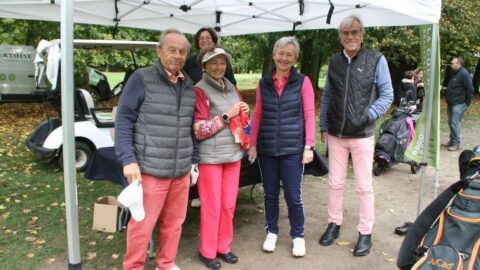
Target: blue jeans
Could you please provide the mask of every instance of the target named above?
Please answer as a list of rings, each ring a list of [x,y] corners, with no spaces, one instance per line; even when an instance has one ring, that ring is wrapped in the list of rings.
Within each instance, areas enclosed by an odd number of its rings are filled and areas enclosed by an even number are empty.
[[[267,232],[278,234],[279,204],[280,180],[282,180],[284,191],[284,195],[288,209],[288,216],[291,228],[290,233],[291,238],[304,237],[304,213],[302,195],[303,164],[302,163],[303,154],[296,154],[285,156],[276,157],[260,156],[258,157],[263,180],[266,227]]]
[[[459,104],[448,106],[448,122],[450,130],[450,143],[453,145],[460,145],[461,139],[461,124],[463,116],[468,107],[466,103],[462,103],[460,104]]]

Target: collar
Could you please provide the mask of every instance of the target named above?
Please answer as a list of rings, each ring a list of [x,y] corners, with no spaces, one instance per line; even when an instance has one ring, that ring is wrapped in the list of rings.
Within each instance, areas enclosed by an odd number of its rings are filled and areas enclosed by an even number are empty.
[[[177,83],[178,79],[183,80],[185,79],[185,77],[182,72],[183,71],[179,71],[177,75],[175,75],[169,71],[163,66],[163,67],[165,71],[169,81],[173,83]]]
[[[348,54],[347,54],[345,49],[344,48],[343,53],[347,60],[350,65],[351,61],[359,55],[363,48],[361,47],[354,57],[352,58],[350,58]]]

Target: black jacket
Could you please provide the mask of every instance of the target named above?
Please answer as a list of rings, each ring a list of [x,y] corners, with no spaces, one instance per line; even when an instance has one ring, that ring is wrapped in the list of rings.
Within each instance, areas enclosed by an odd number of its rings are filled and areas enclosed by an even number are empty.
[[[473,92],[474,92],[472,80],[467,70],[463,66],[461,68],[454,72],[448,83],[446,96],[447,98],[447,104],[451,106],[454,105],[465,103],[469,106],[473,97]]]

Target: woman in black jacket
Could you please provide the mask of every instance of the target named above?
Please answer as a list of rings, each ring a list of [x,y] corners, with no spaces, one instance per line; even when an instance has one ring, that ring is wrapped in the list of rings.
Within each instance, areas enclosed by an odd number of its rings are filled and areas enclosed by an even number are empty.
[[[215,30],[211,28],[204,27],[198,30],[194,37],[194,45],[197,50],[196,54],[189,57],[185,63],[184,70],[189,76],[195,84],[202,79],[202,67],[198,65],[196,61],[198,54],[199,50],[205,49],[213,45],[218,45],[218,37]],[[225,73],[225,77],[236,86],[236,82],[231,64],[229,62]]]

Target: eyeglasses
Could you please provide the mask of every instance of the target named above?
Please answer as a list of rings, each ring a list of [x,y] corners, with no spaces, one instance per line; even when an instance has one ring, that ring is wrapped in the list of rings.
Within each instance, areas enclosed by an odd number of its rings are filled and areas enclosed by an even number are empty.
[[[345,37],[348,37],[350,35],[354,36],[358,36],[361,32],[360,30],[354,30],[350,31],[341,31],[341,35]]]

